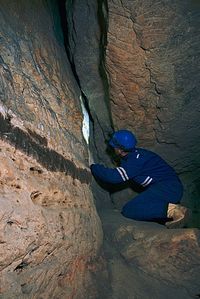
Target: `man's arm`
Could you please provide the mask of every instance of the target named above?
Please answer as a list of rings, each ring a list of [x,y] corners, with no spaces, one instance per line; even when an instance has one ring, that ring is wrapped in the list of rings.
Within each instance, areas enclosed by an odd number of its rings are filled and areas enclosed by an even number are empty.
[[[99,179],[105,182],[115,184],[121,183],[125,181],[129,180],[125,170],[121,167],[113,168],[107,168],[100,164],[93,164],[90,166],[91,170],[91,171],[94,177]]]

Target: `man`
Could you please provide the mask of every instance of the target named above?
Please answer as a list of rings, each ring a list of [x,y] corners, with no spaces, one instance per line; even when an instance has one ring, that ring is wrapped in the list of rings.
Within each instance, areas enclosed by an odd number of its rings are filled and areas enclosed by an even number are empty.
[[[183,192],[183,187],[177,175],[171,166],[170,166],[158,155],[148,150],[140,148],[136,148],[137,141],[133,133],[127,130],[120,130],[115,132],[109,142],[109,144],[114,150],[116,155],[120,157],[120,166],[115,168],[107,168],[100,164],[91,164],[91,171],[94,177],[104,182],[114,184],[119,184],[129,181],[133,181],[142,187],[142,192],[137,195],[136,197],[125,204],[122,209],[122,213],[125,217],[142,221],[152,221],[164,224],[172,219],[167,218],[168,203],[176,204],[180,202]]]

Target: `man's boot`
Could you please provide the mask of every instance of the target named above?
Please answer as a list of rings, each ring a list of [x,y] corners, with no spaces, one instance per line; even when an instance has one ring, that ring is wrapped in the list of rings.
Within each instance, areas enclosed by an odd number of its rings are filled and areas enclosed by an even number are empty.
[[[170,203],[168,207],[168,211],[167,216],[169,218],[173,218],[173,220],[169,222],[166,222],[165,226],[168,228],[182,228],[186,227],[186,223],[187,224],[189,219],[191,215],[191,210],[185,207],[180,205],[181,204],[172,204]]]

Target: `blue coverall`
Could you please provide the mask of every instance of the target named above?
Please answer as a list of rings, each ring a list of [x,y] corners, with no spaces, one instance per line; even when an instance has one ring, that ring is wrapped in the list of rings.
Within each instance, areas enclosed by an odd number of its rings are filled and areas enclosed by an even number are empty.
[[[97,178],[107,183],[116,184],[132,180],[143,187],[143,191],[134,198],[125,204],[122,210],[122,213],[125,217],[137,220],[150,221],[154,221],[154,219],[162,219],[167,217],[167,209],[169,203],[179,203],[183,193],[183,187],[181,182],[172,167],[167,164],[160,156],[148,150],[137,148],[121,159],[121,163],[120,167],[112,168],[107,168],[100,164],[91,164],[91,173]]]

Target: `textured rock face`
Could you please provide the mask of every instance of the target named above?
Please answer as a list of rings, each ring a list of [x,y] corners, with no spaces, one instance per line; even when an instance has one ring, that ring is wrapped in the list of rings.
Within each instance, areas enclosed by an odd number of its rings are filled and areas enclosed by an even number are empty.
[[[54,2],[39,1],[29,2],[1,1],[1,47],[0,58],[1,80],[0,127],[0,166],[0,271],[0,298],[96,298],[96,287],[91,275],[97,271],[102,236],[101,225],[93,201],[93,197],[90,188],[90,174],[87,162],[87,148],[82,136],[81,128],[82,124],[82,115],[79,102],[80,91],[72,75],[59,32],[60,28],[56,22],[56,7],[50,7],[46,4]]]
[[[68,32],[68,40],[70,56],[82,90],[88,104],[92,118],[92,131],[94,138],[90,141],[93,141],[99,158],[105,161],[106,157],[104,153],[106,147],[105,140],[112,131],[111,127],[112,123],[110,113],[110,106],[108,92],[109,87],[107,81],[104,66],[104,53],[107,17],[104,13],[105,9],[105,5],[104,1],[79,0],[77,1],[66,1],[67,20]]]
[[[85,298],[86,294],[95,296],[95,286],[92,290],[91,268],[95,271],[94,264],[101,241],[100,224],[92,202],[92,195],[88,190],[88,186],[69,176],[65,176],[60,172],[53,173],[48,171],[34,160],[4,142],[1,142],[0,162],[1,164],[0,189],[0,202],[1,208],[0,217],[1,221],[0,230],[0,248],[1,286],[0,293],[3,298],[30,298],[35,297],[50,298]],[[86,288],[89,283],[90,290]]]
[[[151,298],[158,299],[162,298],[166,299],[185,298],[185,299],[194,298],[199,296],[200,286],[199,272],[200,268],[200,249],[199,245],[200,235],[199,230],[195,229],[174,229],[170,230],[160,225],[151,223],[139,222],[123,218],[118,212],[108,211],[102,215],[103,225],[106,232],[106,241],[105,252],[112,275],[111,280],[111,284],[113,288],[113,298],[117,299],[124,298]]]
[[[154,149],[170,162],[181,176],[185,187],[184,202],[195,210],[199,209],[199,187],[200,183],[199,170],[199,86],[199,74],[200,66],[198,57],[199,49],[199,23],[200,7],[197,1],[156,1],[143,1],[143,2],[123,0],[124,1],[108,1],[108,9],[109,25],[107,38],[108,42],[106,52],[106,63],[109,79],[110,89],[111,109],[115,128],[128,128],[135,132],[139,140],[139,145]]]
[[[101,33],[105,26],[97,16],[106,18],[106,6],[104,1],[67,1],[68,19],[74,27],[69,30],[71,57],[79,81],[77,85],[64,49],[56,1],[23,1],[1,1],[0,29],[1,35],[0,68],[1,72],[0,107],[0,271],[0,298],[72,298],[76,299],[95,298],[117,299],[126,298],[151,298],[158,299],[179,298],[186,299],[199,297],[199,230],[168,230],[158,225],[141,223],[123,218],[109,203],[109,196],[94,184],[96,198],[101,204],[100,211],[104,225],[105,237],[104,248],[109,270],[107,273],[105,260],[101,257],[102,233],[101,225],[94,205],[90,182],[91,176],[88,167],[88,151],[82,135],[82,115],[79,101],[80,93],[79,85],[87,98],[93,119],[96,146],[104,148],[103,140],[112,127],[106,104],[108,93],[101,77],[99,70],[101,52],[97,43],[102,42],[101,47],[105,46]],[[175,45],[171,35],[171,30],[182,30],[183,23],[187,25],[189,14],[191,18],[191,29],[184,34],[195,37],[192,33],[196,27],[197,17],[191,7],[186,12],[177,4],[170,6],[171,1],[157,3],[129,1],[108,1],[109,19],[107,62],[112,103],[112,112],[116,129],[122,125],[135,130],[142,144],[153,147],[162,153],[176,165],[180,173],[186,168],[189,174],[186,181],[192,183],[190,193],[194,190],[194,176],[189,177],[194,165],[188,168],[191,155],[185,157],[186,147],[178,160],[175,145],[167,145],[169,134],[174,140],[170,142],[182,147],[186,141],[180,142],[184,126],[188,126],[189,122],[174,119],[180,106],[183,119],[185,114],[181,96],[185,94],[185,90],[176,89],[174,73],[185,81],[182,71],[172,72],[171,63],[186,70],[184,48],[177,51],[180,40],[186,41],[177,32]],[[191,128],[193,135],[197,109],[191,109]],[[188,90],[199,82],[188,79]],[[121,194],[121,198],[115,202],[118,208],[125,196]],[[187,102],[187,95],[185,99],[188,108],[197,102]],[[198,66],[189,63],[190,70]],[[104,158],[105,153],[99,153],[99,159]],[[157,25],[162,32],[156,35]],[[177,16],[169,27],[173,15]],[[193,53],[189,46],[187,53]],[[178,131],[172,130],[176,124]],[[183,20],[183,11],[187,16]]]
[[[48,145],[58,149],[62,154],[67,147],[69,152],[73,153],[76,145],[76,153],[81,160],[87,153],[82,145],[81,125],[82,117],[79,102],[79,92],[76,92],[77,86],[71,72],[63,46],[62,42],[56,33],[51,22],[50,13],[43,2],[34,4],[31,13],[29,4],[24,1],[20,5],[12,1],[8,4],[2,2],[1,29],[2,33],[1,50],[1,99],[3,104],[9,109],[19,116],[23,117],[23,122],[27,122],[26,126],[29,126],[31,131],[31,125],[33,122],[35,131],[49,138]],[[41,10],[41,15],[38,15],[37,9]]]

